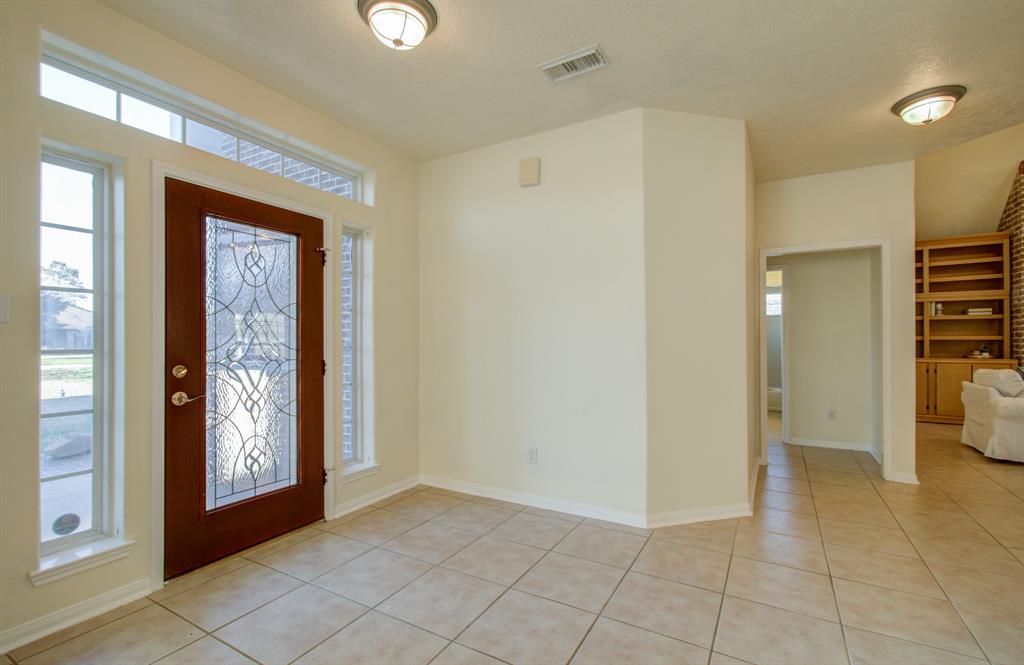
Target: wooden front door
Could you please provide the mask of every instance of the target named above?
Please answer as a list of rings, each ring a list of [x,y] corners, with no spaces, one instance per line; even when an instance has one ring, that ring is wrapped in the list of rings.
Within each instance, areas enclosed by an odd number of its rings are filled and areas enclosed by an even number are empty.
[[[165,179],[166,240],[165,497],[164,577],[170,578],[323,517],[324,377],[322,220],[174,179]]]

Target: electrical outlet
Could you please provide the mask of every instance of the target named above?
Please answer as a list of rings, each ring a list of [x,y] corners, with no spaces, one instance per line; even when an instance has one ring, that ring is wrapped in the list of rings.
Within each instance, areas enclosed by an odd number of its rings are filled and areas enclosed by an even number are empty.
[[[538,463],[538,448],[529,448],[528,451],[528,464],[535,465]]]
[[[838,421],[838,411],[835,409],[829,409],[827,412],[827,420],[834,422]]]

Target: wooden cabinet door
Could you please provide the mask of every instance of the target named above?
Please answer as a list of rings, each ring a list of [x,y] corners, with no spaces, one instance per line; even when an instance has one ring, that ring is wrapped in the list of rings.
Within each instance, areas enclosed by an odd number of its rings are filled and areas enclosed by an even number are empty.
[[[930,412],[929,369],[930,365],[927,363],[916,363],[916,413],[919,415],[928,415]]]
[[[961,401],[962,382],[971,380],[972,374],[970,365],[962,363],[935,363],[934,368],[935,373],[934,408],[934,415],[963,418],[964,412],[963,405]]]

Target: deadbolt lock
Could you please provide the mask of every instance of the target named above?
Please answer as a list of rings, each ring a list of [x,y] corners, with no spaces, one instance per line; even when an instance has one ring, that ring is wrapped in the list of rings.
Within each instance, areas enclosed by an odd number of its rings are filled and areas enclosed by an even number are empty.
[[[173,378],[181,379],[187,375],[188,371],[187,367],[179,364],[174,366],[171,371]]]

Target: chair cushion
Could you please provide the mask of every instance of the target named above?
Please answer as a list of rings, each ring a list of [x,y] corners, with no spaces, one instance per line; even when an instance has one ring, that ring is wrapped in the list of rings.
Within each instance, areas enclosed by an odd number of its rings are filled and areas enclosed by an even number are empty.
[[[987,369],[975,370],[973,382],[980,385],[991,387],[1004,396],[1009,397],[1024,396],[1024,378],[1014,369],[1001,369],[997,370]]]

